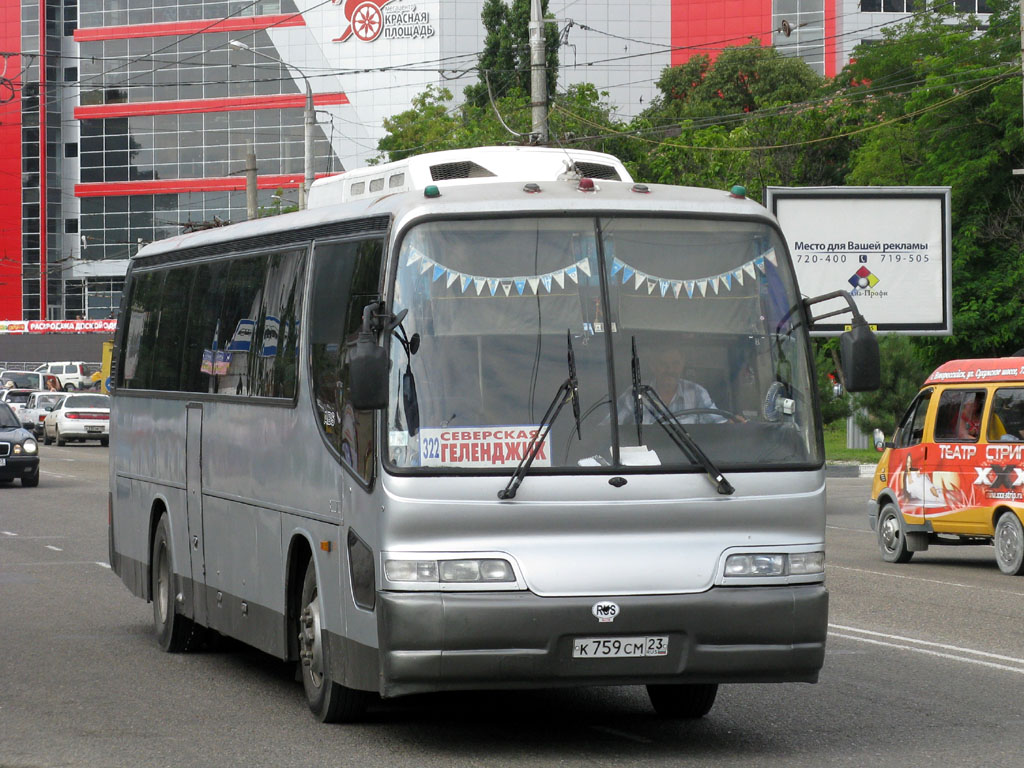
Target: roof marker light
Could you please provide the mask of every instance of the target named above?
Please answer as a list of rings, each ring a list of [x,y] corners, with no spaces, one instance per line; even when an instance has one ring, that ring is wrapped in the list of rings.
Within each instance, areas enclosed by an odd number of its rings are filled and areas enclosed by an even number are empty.
[[[730,190],[730,197],[741,199],[746,199],[746,190],[745,186],[736,184]]]
[[[427,185],[424,189],[424,196],[427,198],[436,198],[441,196],[439,188],[435,185]]]
[[[579,180],[578,185],[578,190],[585,192],[592,192],[596,190],[596,186],[592,178],[583,177]]]
[[[540,185],[536,183],[526,183],[523,188],[523,191],[529,194],[539,193],[542,191]]]
[[[634,193],[649,194],[651,191],[647,185],[638,183],[633,185],[632,190]]]

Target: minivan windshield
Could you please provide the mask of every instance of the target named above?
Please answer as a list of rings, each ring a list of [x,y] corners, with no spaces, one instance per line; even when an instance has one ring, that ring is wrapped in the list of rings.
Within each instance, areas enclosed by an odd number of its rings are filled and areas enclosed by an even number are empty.
[[[777,232],[763,223],[715,218],[564,217],[428,221],[410,229],[399,245],[392,312],[408,311],[392,338],[389,405],[385,432],[391,469],[511,473],[556,393],[569,376],[568,352],[571,344],[578,386],[579,431],[573,414],[564,409],[538,452],[532,471],[661,471],[705,471],[691,453],[671,438],[665,422],[676,421],[722,471],[820,464],[807,338],[793,280]]]

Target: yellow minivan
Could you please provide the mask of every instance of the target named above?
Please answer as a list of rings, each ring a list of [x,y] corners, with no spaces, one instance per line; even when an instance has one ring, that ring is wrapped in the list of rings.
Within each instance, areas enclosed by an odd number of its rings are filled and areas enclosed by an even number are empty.
[[[936,545],[994,545],[996,562],[1003,572],[1014,576],[1024,573],[1024,365],[1024,358],[957,359],[941,365],[929,376],[901,420],[892,441],[884,443],[880,432],[876,432],[876,447],[883,452],[875,472],[869,508],[871,529],[876,531],[883,561],[907,563],[915,553]]]

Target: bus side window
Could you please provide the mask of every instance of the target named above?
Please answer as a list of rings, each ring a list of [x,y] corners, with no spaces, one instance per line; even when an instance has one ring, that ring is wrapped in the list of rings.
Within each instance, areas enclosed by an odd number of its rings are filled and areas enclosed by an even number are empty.
[[[154,353],[154,343],[158,326],[161,295],[165,276],[163,272],[132,273],[129,283],[128,311],[126,312],[127,326],[124,332],[124,337],[121,363],[118,367],[119,386],[132,389],[146,389],[150,387]]]
[[[384,248],[382,239],[316,243],[314,254],[310,320],[310,363],[313,395],[320,427],[328,441],[346,465],[367,484],[372,479],[374,448],[374,412],[356,411],[348,401],[349,379],[348,354],[361,326],[363,307],[380,297],[380,272]]]

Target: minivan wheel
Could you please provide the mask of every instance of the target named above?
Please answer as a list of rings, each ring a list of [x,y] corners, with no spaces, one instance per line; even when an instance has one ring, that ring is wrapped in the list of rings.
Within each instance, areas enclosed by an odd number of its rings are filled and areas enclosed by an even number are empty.
[[[1002,572],[1009,575],[1021,575],[1024,571],[1024,527],[1015,513],[1011,511],[1005,511],[996,523],[994,539],[995,551],[997,564]]]
[[[879,516],[877,531],[878,535],[878,542],[882,557],[885,562],[896,563],[908,563],[914,554],[907,547],[905,531],[902,515],[896,505],[890,502],[884,505]]]

